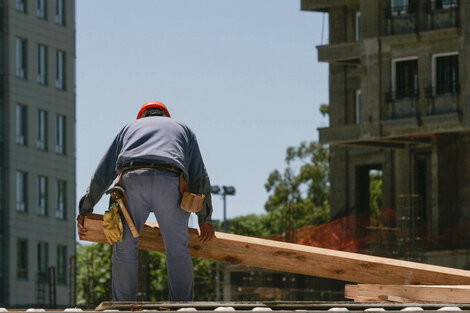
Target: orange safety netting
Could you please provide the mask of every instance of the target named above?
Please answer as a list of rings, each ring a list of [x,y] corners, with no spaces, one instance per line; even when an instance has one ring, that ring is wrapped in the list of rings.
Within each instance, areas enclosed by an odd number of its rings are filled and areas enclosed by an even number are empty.
[[[392,208],[386,208],[381,211],[381,221],[380,226],[372,227],[368,213],[346,216],[321,225],[313,225],[305,226],[295,230],[295,243],[311,246],[351,252],[362,252],[368,247],[372,245],[377,245],[398,244],[399,237],[407,237],[410,230],[402,228],[396,227],[397,214]],[[423,223],[414,229],[414,235],[418,241],[413,244],[409,244],[409,249],[414,249],[416,244],[425,249],[454,249],[470,246],[470,220],[464,221],[459,221],[450,227],[436,235],[432,233],[432,227],[431,223]],[[268,237],[271,239],[285,241],[285,236],[279,234]],[[402,248],[407,250],[406,243],[401,242]]]

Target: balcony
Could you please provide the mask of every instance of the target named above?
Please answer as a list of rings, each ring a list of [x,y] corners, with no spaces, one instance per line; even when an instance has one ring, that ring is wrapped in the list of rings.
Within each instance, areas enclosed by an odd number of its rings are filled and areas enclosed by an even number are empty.
[[[335,7],[349,5],[351,4],[351,0],[301,0],[301,10],[306,11],[326,11],[330,8]]]
[[[360,42],[349,42],[345,43],[333,44],[321,46],[317,46],[318,54],[318,62],[326,62],[334,64],[348,64],[355,65],[360,63],[361,52],[360,49]]]
[[[385,95],[387,106],[387,119],[398,119],[407,118],[418,117],[417,105],[419,97],[419,89],[408,88],[400,90],[387,92]]]
[[[427,16],[427,30],[434,30],[448,28],[454,28],[459,27],[460,22],[459,19],[459,11],[458,0],[428,0],[425,5],[425,9]]]
[[[418,31],[417,22],[418,5],[416,0],[409,0],[408,5],[400,6],[390,6],[385,9],[384,13],[386,21],[386,26],[385,35],[395,35],[412,33]]]
[[[427,108],[427,115],[438,115],[443,114],[454,113],[458,112],[458,96],[460,92],[460,85],[454,82],[440,86],[431,86],[426,88]]]

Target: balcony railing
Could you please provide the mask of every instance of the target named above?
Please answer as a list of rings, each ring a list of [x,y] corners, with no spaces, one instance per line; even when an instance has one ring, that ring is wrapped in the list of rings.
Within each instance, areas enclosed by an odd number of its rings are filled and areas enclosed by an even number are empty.
[[[385,96],[388,108],[387,111],[387,119],[397,119],[404,118],[417,117],[417,112],[416,105],[419,98],[419,89],[403,89],[405,90],[391,91],[386,93]]]
[[[437,87],[435,86],[431,86],[427,88],[426,89],[426,97],[429,98],[433,98],[437,96],[454,95],[459,94],[460,92],[460,85],[457,83],[451,83],[449,84]]]
[[[425,6],[425,10],[428,17],[427,24],[428,30],[433,30],[438,29],[458,27],[460,25],[459,20],[459,0],[427,0]]]
[[[418,6],[416,0],[409,0],[408,5],[402,6],[390,6],[386,8],[384,14],[387,21],[385,33],[387,35],[393,35],[411,33],[417,31],[417,20]]]
[[[386,93],[386,101],[389,102],[393,102],[403,100],[419,99],[419,89],[413,89],[409,88],[411,89],[406,89],[390,91]]]
[[[426,5],[428,12],[444,10],[454,9],[458,7],[458,0],[427,0]]]
[[[457,82],[443,86],[438,86],[440,87],[432,86],[426,88],[427,108],[427,115],[437,115],[442,114],[453,113],[458,112],[458,102],[459,100],[457,96],[460,92],[460,86]]]

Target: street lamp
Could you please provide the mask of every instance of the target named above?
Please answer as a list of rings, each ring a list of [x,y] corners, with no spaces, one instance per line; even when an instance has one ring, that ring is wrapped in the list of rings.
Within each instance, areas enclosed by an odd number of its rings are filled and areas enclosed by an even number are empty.
[[[210,189],[212,194],[217,194],[222,195],[223,199],[223,224],[224,232],[227,232],[226,217],[226,196],[229,195],[235,195],[236,192],[235,187],[231,186],[222,186],[222,190],[219,186],[216,185],[212,185]],[[219,301],[220,299],[220,286],[219,265],[220,267],[219,262],[216,262],[216,300]]]
[[[235,195],[236,191],[235,187],[231,186],[222,186],[222,190],[219,186],[215,185],[212,185],[214,186],[211,186],[211,193],[214,194],[218,194],[222,195],[223,199],[223,224],[224,232],[227,232],[226,219],[226,196],[229,195]]]

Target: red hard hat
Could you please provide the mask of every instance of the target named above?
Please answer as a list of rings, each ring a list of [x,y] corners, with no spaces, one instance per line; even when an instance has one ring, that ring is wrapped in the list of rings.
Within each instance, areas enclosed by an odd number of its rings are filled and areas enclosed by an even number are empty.
[[[168,117],[171,117],[166,106],[161,102],[155,101],[151,101],[146,103],[141,107],[141,108],[137,116],[137,119],[141,118],[145,110],[149,109],[150,108],[157,108],[161,109],[165,112]]]

